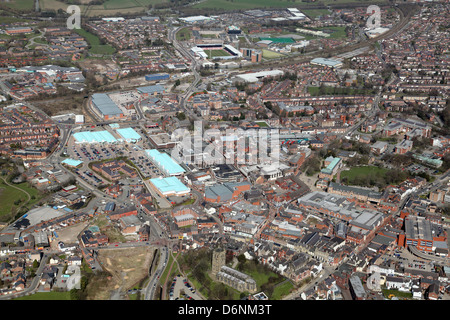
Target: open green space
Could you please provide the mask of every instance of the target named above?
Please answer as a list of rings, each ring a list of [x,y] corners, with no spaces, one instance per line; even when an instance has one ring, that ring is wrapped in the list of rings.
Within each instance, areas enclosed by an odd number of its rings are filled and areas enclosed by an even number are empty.
[[[33,10],[34,6],[34,0],[10,0],[8,1],[1,1],[0,4],[8,7],[13,9],[29,11],[27,10]]]
[[[230,53],[223,49],[218,49],[216,50],[204,50],[204,51],[208,56],[210,58],[226,56],[230,56]]]
[[[115,52],[115,48],[108,44],[101,44],[101,40],[95,35],[83,29],[74,29],[77,33],[85,38],[88,43],[90,47],[89,52],[93,54],[98,54],[109,55],[114,53]]]
[[[382,189],[389,185],[396,185],[411,177],[410,176],[409,172],[405,170],[380,168],[375,166],[357,166],[345,171],[341,171],[340,178],[340,182],[345,185],[352,185],[366,187],[377,187]]]
[[[81,15],[90,17],[97,16],[108,16],[132,14],[143,14],[153,6],[159,4],[168,3],[168,0],[107,0],[100,4],[93,4],[97,1],[90,1],[90,3],[83,1],[77,5],[81,8]],[[69,4],[61,0],[39,0],[41,11],[51,11],[66,10]]]
[[[302,14],[303,13],[313,19],[314,19],[322,15],[326,15],[330,13],[327,9],[304,9],[306,10],[302,10]]]
[[[24,206],[29,208],[41,199],[41,195],[39,191],[34,188],[29,186],[26,182],[18,184],[14,184],[10,183],[10,185],[5,184],[1,178],[0,183],[0,220],[7,220],[11,217],[11,213],[16,214],[12,211]]]
[[[20,22],[24,22],[28,21],[29,22],[31,20],[16,17],[10,16],[0,16],[0,25],[13,23]]]
[[[375,166],[363,166],[359,167],[354,167],[349,170],[342,171],[341,174],[341,181],[344,177],[348,178],[349,183],[351,184],[351,182],[358,178],[367,176],[372,175],[376,176],[380,175],[381,176],[385,174],[388,170],[384,168],[380,168]]]
[[[254,122],[260,127],[268,127],[268,124],[265,122],[260,122],[262,121],[258,122]]]
[[[206,0],[201,2],[194,5],[193,8],[204,9],[211,9],[234,10],[240,10],[271,8],[284,8],[293,7],[306,8],[309,6],[317,6],[317,2],[305,2],[301,0]],[[331,4],[332,5],[352,3],[357,3],[361,4],[367,3],[367,5],[372,4],[367,0],[322,0],[319,2],[325,5]],[[383,3],[388,1],[379,1],[376,3]]]
[[[283,54],[273,51],[265,49],[262,49],[262,52],[263,58],[270,59],[278,58],[284,56]]]
[[[176,39],[179,41],[185,41],[190,39],[192,35],[190,29],[188,28],[181,28],[176,34]]]
[[[34,294],[17,298],[13,299],[14,300],[71,300],[70,293],[71,292],[60,292],[53,291],[49,292],[38,292]]]

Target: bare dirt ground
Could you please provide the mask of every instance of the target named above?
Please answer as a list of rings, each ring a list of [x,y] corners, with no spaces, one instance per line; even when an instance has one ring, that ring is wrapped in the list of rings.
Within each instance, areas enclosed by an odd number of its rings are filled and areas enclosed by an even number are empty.
[[[110,250],[101,250],[99,253],[98,258],[104,269],[111,273],[112,277],[108,282],[108,286],[103,289],[101,295],[110,295],[105,299],[110,299],[112,295],[116,296],[125,292],[136,285],[147,276],[148,272],[154,252],[154,248],[142,247],[137,248],[116,249]]]
[[[51,244],[52,249],[56,249],[57,244],[60,240],[61,241],[65,243],[73,243],[77,241],[77,237],[80,232],[86,227],[89,222],[82,222],[56,231],[58,238],[54,241]]]

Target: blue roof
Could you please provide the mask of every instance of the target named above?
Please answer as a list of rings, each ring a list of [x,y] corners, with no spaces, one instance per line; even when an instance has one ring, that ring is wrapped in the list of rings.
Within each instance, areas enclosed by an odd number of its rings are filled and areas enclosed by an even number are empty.
[[[167,154],[166,153],[162,153],[155,149],[151,149],[149,150],[145,150],[147,154],[155,165],[156,165],[163,171],[168,175],[175,175],[180,174],[185,172],[185,170]]]
[[[82,163],[84,162],[82,161],[69,158],[66,159],[61,162],[68,165],[75,167],[81,164]]]
[[[166,178],[156,178],[150,179],[150,181],[162,194],[171,193],[188,192],[191,190],[183,184],[178,178],[174,177],[168,177]]]
[[[97,143],[102,142],[106,142],[110,143],[118,141],[112,135],[112,134],[107,131],[96,131],[92,132],[88,131],[83,131],[85,132],[78,132],[73,134],[74,138],[79,142]]]
[[[126,140],[126,141],[139,140],[141,139],[141,136],[132,128],[121,128],[116,130],[122,138]]]

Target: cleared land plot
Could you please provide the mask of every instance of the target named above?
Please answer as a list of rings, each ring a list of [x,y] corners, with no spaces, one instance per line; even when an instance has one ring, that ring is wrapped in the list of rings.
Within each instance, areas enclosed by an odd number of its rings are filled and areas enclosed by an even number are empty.
[[[98,292],[98,297],[109,299],[110,290],[116,290],[120,288],[123,292],[134,287],[142,282],[147,277],[149,268],[154,254],[154,249],[147,247],[139,247],[137,248],[130,248],[107,250],[99,250],[98,260],[102,263],[102,267],[106,269],[112,276],[108,283],[107,287]]]

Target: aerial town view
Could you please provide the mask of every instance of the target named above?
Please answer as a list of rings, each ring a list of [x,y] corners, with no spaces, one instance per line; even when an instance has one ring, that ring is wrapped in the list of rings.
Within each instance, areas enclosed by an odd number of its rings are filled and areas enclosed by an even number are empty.
[[[272,314],[271,302],[321,300],[450,300],[450,1],[443,0],[0,0],[0,300],[149,300],[172,303],[177,314],[208,317],[213,315]],[[193,306],[210,301],[228,302],[219,310]]]

